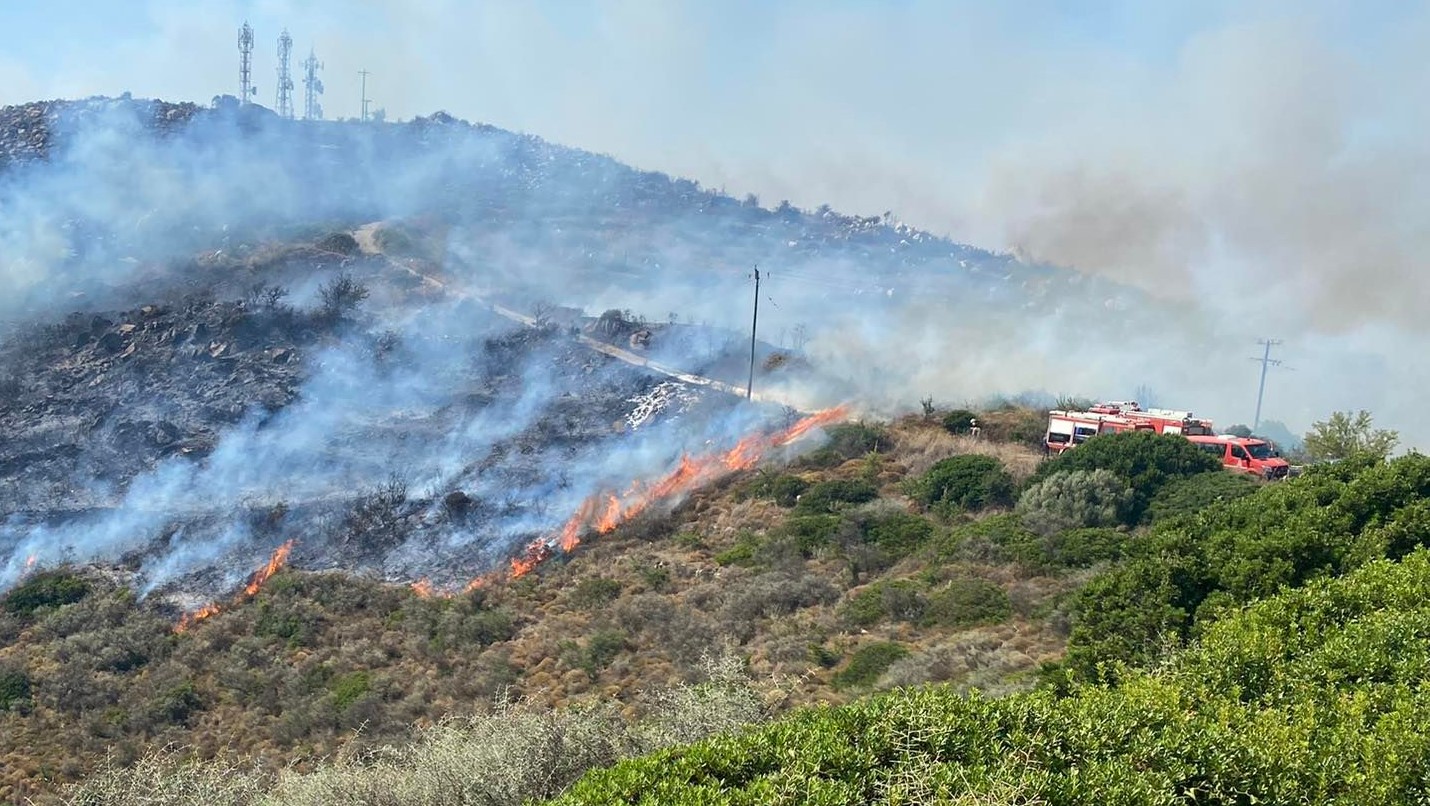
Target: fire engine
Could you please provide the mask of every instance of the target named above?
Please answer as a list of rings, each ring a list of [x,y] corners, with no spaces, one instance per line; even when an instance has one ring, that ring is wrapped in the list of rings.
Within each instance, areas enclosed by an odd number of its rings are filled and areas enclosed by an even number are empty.
[[[1274,446],[1264,440],[1215,434],[1211,420],[1194,417],[1192,412],[1162,409],[1143,409],[1134,401],[1098,403],[1084,411],[1054,410],[1050,412],[1045,444],[1048,453],[1058,454],[1100,434],[1134,431],[1148,431],[1159,434],[1174,434],[1186,437],[1204,451],[1216,455],[1226,469],[1271,480],[1285,478],[1289,472],[1289,463],[1276,452]]]
[[[1084,411],[1051,410],[1045,444],[1051,453],[1060,453],[1098,434],[1145,430],[1160,434],[1179,434],[1189,436],[1214,435],[1211,420],[1193,417],[1192,412],[1162,409],[1143,409],[1134,401],[1099,403]]]

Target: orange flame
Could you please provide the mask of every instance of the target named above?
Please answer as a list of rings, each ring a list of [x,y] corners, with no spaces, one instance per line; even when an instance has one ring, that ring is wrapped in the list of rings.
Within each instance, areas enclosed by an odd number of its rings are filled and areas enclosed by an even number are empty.
[[[675,469],[652,484],[636,482],[622,495],[599,493],[586,499],[556,535],[535,539],[510,561],[510,571],[504,572],[499,569],[475,578],[466,584],[461,592],[470,593],[502,578],[517,579],[527,574],[558,552],[569,553],[575,550],[586,532],[606,534],[639,515],[656,503],[696,488],[729,473],[752,468],[770,449],[790,444],[814,429],[843,419],[849,413],[846,405],[811,414],[784,430],[773,434],[755,434],[746,437],[726,452],[697,458],[685,454]],[[410,585],[419,596],[452,596],[451,592],[435,590],[429,580],[425,578]]]
[[[727,452],[697,458],[685,455],[674,470],[652,484],[634,483],[623,496],[608,493],[594,495],[583,503],[554,540],[540,539],[528,546],[521,556],[512,560],[511,578],[521,577],[559,550],[568,554],[580,544],[583,533],[589,531],[606,534],[644,512],[656,503],[696,488],[728,473],[752,468],[770,449],[790,444],[814,429],[843,419],[849,410],[845,405],[811,414],[779,433],[748,435]]]
[[[257,594],[262,585],[266,582],[284,566],[296,540],[290,539],[276,549],[264,566],[251,574],[242,592],[236,596],[233,603],[237,604]],[[175,632],[182,633],[194,624],[222,612],[223,606],[217,603],[211,603],[194,612],[184,614],[174,628]]]
[[[291,539],[276,549],[265,566],[252,575],[244,590],[245,597],[255,596],[262,585],[286,564],[287,558],[294,545],[295,540]]]
[[[26,560],[22,574],[27,574],[34,569],[37,561],[36,555],[30,555]]]

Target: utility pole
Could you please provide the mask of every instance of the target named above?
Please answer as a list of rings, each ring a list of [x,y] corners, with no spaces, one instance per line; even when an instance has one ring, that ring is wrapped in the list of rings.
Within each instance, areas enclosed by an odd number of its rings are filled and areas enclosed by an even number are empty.
[[[1262,364],[1256,410],[1252,428],[1254,433],[1259,426],[1265,385],[1268,367],[1273,365],[1280,366],[1283,361],[1269,358],[1272,347],[1282,344],[1282,340],[1272,339],[1258,340],[1258,344],[1264,345],[1263,356],[1259,358],[1253,357],[1249,360],[1258,361]]]
[[[364,69],[359,71],[362,80],[361,103],[361,121],[366,122],[368,118],[368,107],[369,101],[366,95],[366,78],[370,75],[369,71]]]
[[[749,377],[747,388],[747,400],[752,399],[752,392],[756,353],[756,339],[758,316],[758,302],[759,298],[760,274],[756,264],[754,271],[755,286],[754,291],[754,313],[752,323],[751,350]]]

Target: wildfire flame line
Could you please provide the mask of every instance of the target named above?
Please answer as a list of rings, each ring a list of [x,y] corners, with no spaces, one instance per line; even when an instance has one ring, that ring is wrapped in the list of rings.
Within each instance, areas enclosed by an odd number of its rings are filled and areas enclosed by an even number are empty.
[[[677,467],[665,476],[652,483],[634,482],[623,494],[599,493],[584,501],[558,533],[533,540],[511,561],[509,571],[498,570],[473,579],[462,589],[465,594],[502,578],[519,579],[559,552],[570,553],[581,544],[583,536],[591,532],[604,535],[641,514],[657,503],[704,485],[730,473],[752,468],[769,450],[792,443],[814,429],[843,419],[848,413],[848,406],[839,406],[809,415],[784,430],[770,434],[759,433],[748,436],[727,451],[699,457],[684,455]],[[426,577],[410,585],[420,597],[451,596],[450,592],[438,592]]]
[[[295,543],[295,539],[289,539],[274,551],[265,565],[251,574],[241,593],[234,598],[232,604],[238,604],[257,594],[261,587],[285,565]],[[196,623],[222,612],[224,606],[216,602],[204,606],[198,610],[183,614],[173,630],[178,633],[183,633]]]

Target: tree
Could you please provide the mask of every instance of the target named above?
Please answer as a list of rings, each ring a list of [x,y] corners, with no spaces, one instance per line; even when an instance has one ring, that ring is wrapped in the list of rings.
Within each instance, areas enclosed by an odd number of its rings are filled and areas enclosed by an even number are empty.
[[[1384,459],[1399,442],[1398,431],[1372,428],[1372,415],[1364,409],[1353,414],[1349,412],[1334,412],[1327,421],[1315,422],[1304,438],[1305,450],[1314,461],[1335,461],[1362,454]]]
[[[336,320],[353,310],[370,295],[366,286],[354,279],[350,274],[342,272],[331,281],[320,287],[321,311],[326,318]]]
[[[1248,438],[1252,436],[1252,430],[1249,426],[1242,424],[1237,424],[1228,427],[1224,431],[1225,434],[1243,438]]]

